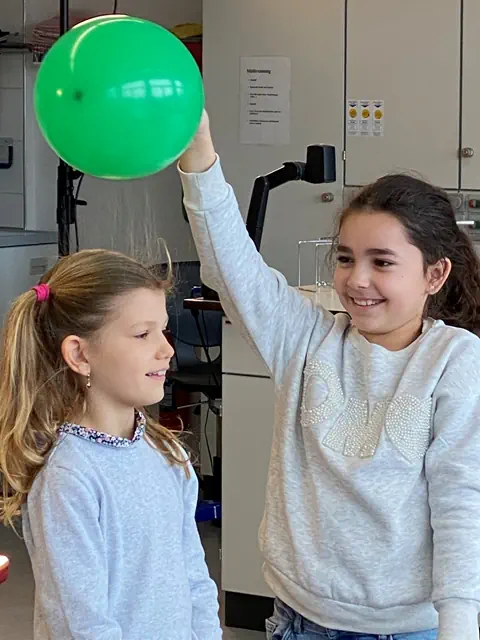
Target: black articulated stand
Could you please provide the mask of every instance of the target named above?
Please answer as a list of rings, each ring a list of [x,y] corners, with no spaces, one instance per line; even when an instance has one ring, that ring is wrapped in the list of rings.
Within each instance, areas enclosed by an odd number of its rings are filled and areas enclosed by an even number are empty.
[[[77,204],[87,204],[83,201],[77,200],[74,188],[74,181],[82,177],[82,173],[76,170],[60,159],[57,172],[57,216],[58,238],[58,249],[60,258],[70,253],[70,231],[71,225],[76,224],[76,210]],[[69,29],[69,0],[60,0],[60,37],[66,33]],[[71,126],[76,126],[73,122]]]
[[[335,147],[327,145],[310,145],[307,149],[307,155],[306,162],[285,162],[282,167],[266,175],[256,178],[252,192],[246,223],[248,232],[259,251],[262,237],[269,194],[271,190],[291,181],[302,181],[315,184],[336,182]]]
[[[302,181],[314,184],[331,183],[336,181],[336,170],[335,147],[328,145],[310,145],[307,149],[307,155],[306,162],[285,162],[282,167],[266,175],[257,177],[254,183],[246,222],[247,230],[259,251],[264,227],[268,198],[270,191],[290,181]],[[202,296],[209,299],[218,299],[218,293],[202,284]]]

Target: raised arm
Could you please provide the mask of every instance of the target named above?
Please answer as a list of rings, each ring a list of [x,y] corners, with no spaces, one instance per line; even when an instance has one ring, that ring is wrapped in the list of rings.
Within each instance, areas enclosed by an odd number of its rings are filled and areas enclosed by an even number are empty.
[[[315,326],[320,325],[326,335],[333,323],[333,316],[313,304],[288,284],[284,276],[275,270],[267,266],[249,237],[232,188],[224,179],[219,160],[214,148],[209,128],[208,118],[205,114],[198,133],[191,147],[181,158],[179,168],[184,190],[184,200],[201,263],[202,282],[218,292],[226,313],[230,320],[238,325],[247,339],[257,350],[276,380],[280,379],[291,358],[299,349],[301,343],[308,342]]]

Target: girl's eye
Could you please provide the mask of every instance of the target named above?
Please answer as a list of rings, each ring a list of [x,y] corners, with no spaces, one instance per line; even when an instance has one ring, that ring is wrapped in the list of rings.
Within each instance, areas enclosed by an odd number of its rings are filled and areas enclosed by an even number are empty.
[[[148,333],[150,332],[146,331],[142,333],[137,335],[136,338],[145,339],[150,334]]]
[[[345,256],[340,255],[338,256],[337,257],[337,262],[341,264],[348,264],[352,262],[352,258]]]
[[[393,266],[394,263],[388,261],[380,260],[376,260],[374,264],[378,267],[384,268],[388,267]]]

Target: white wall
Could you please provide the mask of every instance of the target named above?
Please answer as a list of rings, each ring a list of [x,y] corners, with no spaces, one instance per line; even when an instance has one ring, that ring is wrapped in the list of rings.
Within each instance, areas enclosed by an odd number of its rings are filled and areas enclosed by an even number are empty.
[[[81,248],[102,247],[131,251],[133,245],[138,246],[143,244],[146,229],[149,240],[154,240],[160,236],[165,239],[174,259],[182,260],[195,259],[196,254],[189,228],[182,215],[180,184],[174,166],[147,179],[128,182],[101,181],[87,176],[84,181],[80,195],[89,205],[78,209]],[[33,86],[37,69],[30,63],[26,67],[25,94],[26,98],[26,189],[27,213],[26,220],[28,228],[55,228],[56,179],[56,158],[44,142],[34,120],[32,106]],[[184,22],[201,22],[202,5],[200,0],[119,0],[117,12],[134,15],[155,21],[167,27]],[[27,29],[36,22],[50,17],[56,13],[59,0],[25,0],[25,18]],[[71,10],[79,10],[98,14],[110,12],[113,5],[112,0],[70,0]],[[6,0],[14,3],[20,0]]]
[[[270,195],[261,248],[261,253],[269,264],[283,273],[292,285],[297,283],[297,241],[330,235],[334,215],[342,203],[343,167],[341,151],[343,147],[344,47],[344,2],[328,0],[204,0],[204,76],[208,108],[215,142],[228,180],[233,184],[242,212],[248,211],[254,177],[273,171],[285,161],[304,160],[307,145],[322,143],[336,146],[337,153],[337,180],[335,184],[313,185],[303,183],[289,184],[275,190]],[[291,132],[289,144],[280,145],[242,144],[239,135],[240,105],[240,60],[242,56],[280,56],[289,58],[291,65]],[[305,283],[314,281],[314,251],[305,250],[302,265]],[[322,193],[333,193],[334,199],[330,203],[322,200]]]
[[[17,31],[21,31],[23,23],[23,0],[2,0],[0,11],[0,29],[13,32]]]

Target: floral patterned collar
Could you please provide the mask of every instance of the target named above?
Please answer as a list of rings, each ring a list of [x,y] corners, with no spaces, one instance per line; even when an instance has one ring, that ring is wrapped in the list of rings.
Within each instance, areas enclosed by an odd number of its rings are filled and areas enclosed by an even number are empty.
[[[145,432],[146,424],[146,417],[140,412],[135,409],[135,431],[132,439],[125,438],[112,435],[79,425],[67,422],[61,425],[58,430],[58,435],[70,434],[95,443],[117,448],[127,448],[132,446],[142,438]]]

